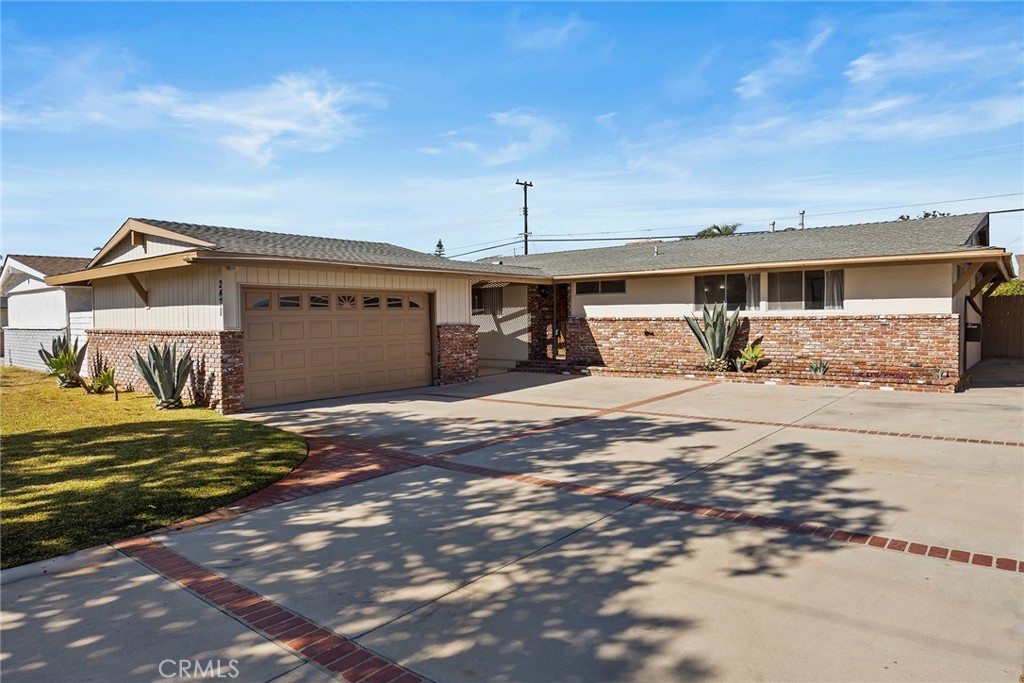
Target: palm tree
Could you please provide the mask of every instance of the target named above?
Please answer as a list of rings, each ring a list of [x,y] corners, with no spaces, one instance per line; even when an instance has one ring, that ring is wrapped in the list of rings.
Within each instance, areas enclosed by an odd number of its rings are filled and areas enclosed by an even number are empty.
[[[730,224],[721,224],[723,225],[714,224],[696,233],[695,238],[705,238],[725,236],[734,234],[741,223],[732,223]]]

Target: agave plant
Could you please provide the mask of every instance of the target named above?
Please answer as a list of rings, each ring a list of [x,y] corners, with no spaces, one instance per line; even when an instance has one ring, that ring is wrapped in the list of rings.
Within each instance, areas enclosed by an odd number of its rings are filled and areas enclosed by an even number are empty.
[[[731,344],[739,325],[738,321],[739,309],[735,310],[732,316],[728,315],[726,307],[722,305],[703,308],[703,319],[704,325],[702,329],[695,318],[685,315],[685,320],[699,343],[706,354],[706,358],[702,364],[703,368],[710,371],[721,372],[727,371],[731,367],[728,357]]]
[[[101,395],[108,389],[115,386],[115,369],[110,367],[106,367],[93,374],[92,381],[92,390]]]
[[[58,336],[51,341],[51,350],[47,351],[42,345],[38,352],[41,359],[52,375],[56,376],[58,384],[61,388],[85,387],[87,394],[90,388],[82,378],[80,373],[85,359],[88,342],[83,343],[80,348],[77,337],[72,346],[69,336]]]
[[[809,363],[807,370],[817,377],[823,377],[828,371],[830,367],[830,361],[822,359],[820,360],[814,360]]]
[[[181,395],[185,388],[192,370],[191,348],[186,351],[179,361],[176,344],[169,347],[165,344],[162,349],[154,344],[148,348],[148,359],[144,359],[137,350],[133,359],[134,365],[155,396],[157,409],[182,408]]]

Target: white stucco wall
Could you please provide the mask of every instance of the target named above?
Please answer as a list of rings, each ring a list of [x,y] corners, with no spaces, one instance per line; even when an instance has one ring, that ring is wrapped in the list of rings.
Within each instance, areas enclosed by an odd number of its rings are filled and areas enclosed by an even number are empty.
[[[928,264],[880,267],[848,268],[845,273],[845,299],[844,312],[852,314],[952,313],[951,290],[953,279],[953,266],[949,264]]]
[[[503,288],[502,301],[502,311],[497,315],[472,315],[472,323],[479,326],[479,356],[481,364],[512,367],[517,360],[526,360],[528,356],[528,340],[527,287],[523,285],[510,285]]]
[[[68,323],[68,310],[65,292],[58,287],[30,286],[34,281],[29,280],[15,287],[8,295],[8,326],[12,328],[25,329],[56,329],[65,328]]]
[[[626,279],[626,292],[619,294],[575,294],[575,288],[571,299],[573,316],[602,317],[678,317],[693,313],[694,291],[694,276],[659,276],[647,278]]]
[[[744,311],[744,315],[760,316],[829,315],[863,315],[937,313],[952,313],[951,289],[953,268],[951,264],[928,264],[876,267],[845,268],[844,305],[843,310],[767,311],[768,272],[761,273],[761,310]],[[622,294],[573,295],[572,312],[573,316],[603,317],[677,317],[694,313],[694,276],[657,276],[646,278],[626,279],[626,292]]]

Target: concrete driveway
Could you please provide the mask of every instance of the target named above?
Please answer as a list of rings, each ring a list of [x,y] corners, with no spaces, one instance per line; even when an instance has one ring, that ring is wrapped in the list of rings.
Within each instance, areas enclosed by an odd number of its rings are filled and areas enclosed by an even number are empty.
[[[956,395],[716,384],[685,381],[505,374],[463,385],[283,407],[244,416],[315,437],[314,475],[284,484],[242,515],[239,509],[125,549],[118,561],[74,575],[27,579],[3,587],[2,665],[5,681],[104,680],[175,680],[157,669],[162,660],[236,661],[239,681],[729,681],[1015,680],[1024,665],[1024,382],[996,381],[1022,366],[990,364],[977,389]]]

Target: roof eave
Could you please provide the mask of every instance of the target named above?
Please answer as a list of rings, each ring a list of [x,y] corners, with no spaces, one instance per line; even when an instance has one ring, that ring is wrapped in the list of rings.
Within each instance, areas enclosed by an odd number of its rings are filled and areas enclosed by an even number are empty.
[[[88,284],[95,280],[110,277],[114,277],[136,273],[186,266],[190,264],[196,252],[192,251],[185,251],[142,259],[131,260],[103,266],[90,267],[83,270],[46,277],[44,281],[50,286]]]
[[[212,243],[194,238],[168,229],[158,227],[133,218],[128,218],[90,261],[87,268],[92,268],[98,263],[119,243],[132,231],[143,233],[154,236],[167,238],[200,247],[212,248],[216,246]]]
[[[973,261],[994,261],[1002,259],[1007,253],[1004,249],[997,248],[926,254],[896,255],[867,257],[820,259],[810,259],[795,261],[781,261],[671,268],[648,270],[638,270],[565,275],[555,275],[551,278],[556,281],[617,277],[638,277],[660,275],[678,275],[760,270],[801,269],[811,267],[842,266],[861,266],[914,263]]]
[[[544,284],[552,282],[552,278],[540,271],[535,275],[527,275],[519,273],[488,270],[454,269],[397,265],[382,263],[378,264],[327,259],[315,259],[304,257],[290,257],[236,253],[197,251],[190,256],[189,262],[223,263],[229,265],[237,265],[242,263],[265,264],[269,265],[282,264],[312,265],[347,268],[374,271],[390,271],[424,273],[441,273],[445,275],[483,277],[513,282],[531,283],[535,282]]]

